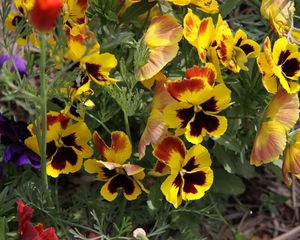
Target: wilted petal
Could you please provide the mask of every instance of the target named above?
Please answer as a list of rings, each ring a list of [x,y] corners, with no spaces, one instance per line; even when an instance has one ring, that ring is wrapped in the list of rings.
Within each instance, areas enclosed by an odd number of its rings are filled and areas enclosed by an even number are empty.
[[[299,101],[298,94],[290,94],[286,92],[283,88],[279,88],[277,92],[273,97],[268,106],[265,113],[265,117],[268,119],[269,118],[278,122],[282,124],[285,128],[287,130],[291,129],[295,124],[299,118]]]
[[[279,123],[275,121],[268,121],[262,123],[261,127],[255,139],[253,147],[251,152],[250,161],[251,164],[257,166],[277,160],[282,153],[286,145],[286,131],[284,127]]]
[[[152,77],[160,71],[162,70],[165,65],[175,58],[179,49],[178,45],[176,44],[177,45],[164,46],[160,46],[153,48],[150,49],[150,53],[148,61],[144,66],[140,68],[138,72],[140,76],[140,80],[142,81],[148,79]]]

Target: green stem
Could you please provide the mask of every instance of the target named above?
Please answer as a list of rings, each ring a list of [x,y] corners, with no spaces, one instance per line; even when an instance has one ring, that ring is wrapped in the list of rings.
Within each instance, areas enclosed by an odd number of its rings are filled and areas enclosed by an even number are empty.
[[[97,121],[104,129],[109,135],[111,135],[111,131],[110,130],[102,121],[92,114],[86,111],[86,114],[90,117]]]
[[[131,141],[131,136],[129,123],[127,113],[123,110],[124,115],[125,129],[128,136]]]
[[[49,189],[47,176],[46,169],[46,145],[47,123],[47,97],[48,83],[46,78],[45,78],[46,56],[46,40],[44,34],[41,34],[41,40],[40,61],[40,94],[41,100],[40,104],[41,124],[42,131],[41,134],[41,139],[39,149],[40,147],[41,165],[41,169],[42,185],[45,192],[46,193],[48,193]]]

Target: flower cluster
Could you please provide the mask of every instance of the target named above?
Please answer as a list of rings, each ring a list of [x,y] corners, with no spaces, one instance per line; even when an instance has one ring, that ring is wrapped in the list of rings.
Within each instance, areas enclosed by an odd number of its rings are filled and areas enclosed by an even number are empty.
[[[202,198],[212,186],[214,177],[213,169],[214,159],[210,154],[215,150],[210,145],[224,135],[230,126],[228,113],[235,104],[234,92],[238,92],[236,86],[227,79],[236,74],[244,74],[251,69],[250,62],[257,68],[262,77],[261,87],[265,94],[273,94],[261,118],[250,156],[250,164],[257,166],[271,162],[283,156],[282,172],[286,183],[291,184],[289,173],[300,176],[300,136],[299,131],[292,132],[299,118],[299,99],[300,55],[296,39],[298,32],[291,26],[294,4],[289,4],[281,9],[275,4],[267,4],[263,0],[261,8],[262,14],[270,20],[273,28],[280,37],[272,44],[270,38],[265,38],[262,52],[259,44],[241,28],[233,30],[230,25],[220,14],[214,20],[213,16],[199,17],[198,10],[210,14],[218,13],[220,4],[215,0],[171,0],[159,2],[161,10],[157,12],[150,8],[144,20],[145,32],[134,33],[141,38],[135,41],[132,35],[121,51],[131,53],[127,60],[113,52],[104,52],[90,25],[86,13],[89,6],[87,0],[31,0],[27,1],[15,0],[13,9],[6,19],[5,26],[17,36],[17,44],[34,47],[35,51],[48,54],[60,79],[69,73],[75,74],[68,84],[59,86],[56,93],[51,95],[51,102],[57,103],[62,109],[52,108],[47,98],[43,106],[47,111],[30,124],[11,121],[0,114],[0,134],[1,144],[5,146],[3,158],[5,162],[13,162],[17,165],[29,164],[35,168],[41,168],[45,162],[45,173],[55,179],[61,174],[68,174],[80,171],[83,165],[87,173],[96,174],[96,180],[103,183],[99,194],[108,202],[116,199],[120,189],[127,200],[134,200],[144,192],[149,192],[146,188],[151,187],[151,181],[147,182],[145,162],[154,157],[156,162],[149,175],[165,178],[160,188],[167,201],[177,208],[183,202]],[[85,120],[85,113],[95,106],[99,108],[100,94],[104,94],[115,100],[124,114],[126,133],[118,129],[114,131],[104,127],[111,137],[111,144],[106,144],[106,135],[100,132],[100,127]],[[145,88],[149,97],[145,102],[153,102],[142,134],[136,131],[132,140],[126,110],[122,105],[125,101],[128,106],[134,102],[135,87]],[[18,70],[21,79],[33,78],[26,70],[26,62],[15,55],[4,54],[0,59],[0,68],[7,64],[12,72]],[[152,1],[125,1],[118,1],[116,8],[121,8],[114,21],[120,21],[133,4],[159,4]],[[192,46],[191,53],[195,52],[196,60],[179,59],[184,55],[181,45]],[[185,6],[181,20],[172,12],[174,5]],[[30,223],[30,229],[37,234],[44,234],[49,231],[39,226],[35,227]],[[44,128],[46,132],[45,140],[46,150],[43,157],[41,134]],[[168,67],[175,62],[183,68],[172,72]],[[57,85],[50,69],[46,81]],[[28,211],[27,215],[31,217],[32,212],[19,202],[20,211]],[[125,69],[126,63],[132,61],[134,66],[130,70]],[[141,164],[135,164],[138,159],[132,151],[137,149]],[[95,116],[89,115],[103,127],[105,124]],[[62,49],[55,49],[65,37]],[[113,90],[126,96],[112,95]],[[131,87],[123,91],[132,79]],[[49,89],[45,88],[41,97],[45,95]],[[126,49],[134,45],[134,51]],[[39,111],[43,108],[39,106],[34,110]],[[146,151],[151,147],[152,155]],[[48,50],[43,44],[46,39]],[[24,234],[25,230],[21,229],[19,233]],[[138,141],[138,147],[133,146]]]

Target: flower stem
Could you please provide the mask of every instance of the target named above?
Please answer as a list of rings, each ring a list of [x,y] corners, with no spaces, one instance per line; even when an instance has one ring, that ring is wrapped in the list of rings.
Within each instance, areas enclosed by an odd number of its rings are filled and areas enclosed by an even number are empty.
[[[47,176],[46,169],[46,145],[47,123],[47,96],[48,86],[47,79],[45,79],[46,56],[46,40],[44,35],[42,32],[41,36],[40,65],[40,94],[41,100],[40,104],[41,124],[42,131],[41,134],[41,139],[39,149],[40,147],[41,167],[41,173],[43,190],[44,190],[47,195],[49,189]]]
[[[123,108],[124,117],[125,127],[126,133],[128,136],[131,141],[131,136],[129,123],[127,114]]]

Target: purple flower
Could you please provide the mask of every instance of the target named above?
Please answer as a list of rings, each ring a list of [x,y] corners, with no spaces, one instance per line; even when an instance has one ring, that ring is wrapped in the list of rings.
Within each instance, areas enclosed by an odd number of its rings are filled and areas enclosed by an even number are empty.
[[[28,75],[26,69],[26,62],[23,58],[16,55],[14,55],[13,58],[14,63],[13,64],[12,62],[11,71],[15,71],[15,65],[21,77],[26,76]],[[9,63],[11,61],[11,57],[7,54],[0,56],[0,70],[5,62]]]
[[[22,165],[29,164],[35,168],[40,168],[40,157],[36,153],[31,150],[24,144],[24,140],[31,135],[27,127],[27,123],[23,122],[19,122],[11,121],[5,117],[0,113],[0,142],[6,147],[4,151],[3,158],[4,162],[12,162],[17,165]]]

